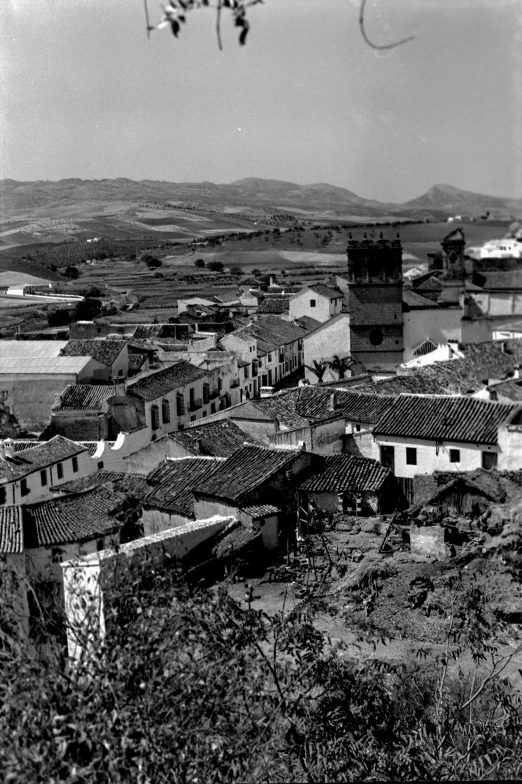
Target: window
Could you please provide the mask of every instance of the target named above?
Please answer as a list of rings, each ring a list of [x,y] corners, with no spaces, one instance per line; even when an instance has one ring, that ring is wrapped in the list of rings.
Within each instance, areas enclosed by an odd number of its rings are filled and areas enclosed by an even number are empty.
[[[21,489],[21,495],[24,496],[28,495],[30,491],[28,486],[27,479],[25,479],[25,478],[21,480],[20,491]]]
[[[215,403],[211,403],[210,410],[211,414],[215,413]]]
[[[159,409],[157,405],[153,405],[151,408],[151,424],[152,430],[156,430],[158,429],[160,424],[159,419]]]
[[[59,563],[62,561],[63,551],[62,549],[58,547],[54,547],[51,551],[51,558],[53,563]]]
[[[208,405],[210,394],[209,384],[205,383],[203,385],[203,403]]]
[[[195,406],[195,391],[192,387],[189,391],[189,406],[192,410]]]
[[[316,306],[316,300],[314,299],[310,299],[310,306],[311,308],[315,308]]]
[[[163,400],[162,403],[162,417],[163,423],[169,423],[170,421],[170,405],[168,400]]]
[[[118,372],[118,376],[123,376],[123,370],[119,370]]]
[[[361,428],[360,424],[356,424],[355,426],[355,430],[356,432],[360,432]]]
[[[272,362],[272,355],[270,352],[267,356],[267,364]]]
[[[244,378],[247,379],[249,378],[249,366],[245,366],[244,369]]]
[[[44,469],[40,471],[41,484],[42,486],[46,486],[47,484],[47,473],[46,469]]]
[[[375,328],[370,331],[369,338],[371,344],[375,346],[381,345],[383,341],[384,337],[381,329]]]
[[[99,461],[97,464],[98,469],[100,470],[104,468],[104,463],[103,461]]]
[[[74,473],[78,472],[78,459],[75,455],[73,458],[72,456],[72,469]]]
[[[453,463],[459,463],[460,461],[460,450],[458,449],[450,449],[450,462]]]
[[[63,468],[63,464],[62,463],[58,463],[56,466],[57,470],[57,475],[58,479],[62,479],[64,474]]]
[[[6,489],[3,485],[1,488],[0,486],[0,505],[2,505],[6,503],[7,497]]]
[[[185,413],[185,404],[183,395],[180,393],[178,393],[176,399],[176,403],[177,415],[182,417]]]
[[[417,448],[407,447],[406,450],[406,464],[409,465],[417,465]]]
[[[192,415],[190,419],[191,422],[196,421],[196,415]]]
[[[97,551],[102,551],[104,548],[104,539],[102,538],[97,540]]]

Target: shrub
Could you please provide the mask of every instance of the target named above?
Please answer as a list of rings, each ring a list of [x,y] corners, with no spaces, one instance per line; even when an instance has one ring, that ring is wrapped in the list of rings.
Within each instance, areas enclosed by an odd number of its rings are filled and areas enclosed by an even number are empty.
[[[216,261],[212,261],[207,264],[207,269],[208,269],[213,272],[221,272],[224,270],[224,266],[222,262]]]
[[[102,304],[100,300],[93,298],[89,298],[77,303],[73,317],[75,321],[90,321],[100,315],[102,307]]]
[[[198,268],[205,268],[206,265],[204,260],[200,258],[199,258],[194,262],[194,266]]]
[[[66,277],[71,280],[75,280],[79,278],[80,274],[80,273],[77,267],[70,265],[68,266],[67,266],[64,273],[65,277]]]
[[[238,277],[242,275],[242,271],[241,267],[237,266],[233,266],[229,268],[229,273],[234,276]]]
[[[59,327],[68,325],[71,321],[72,316],[69,310],[63,308],[59,308],[59,309],[48,311],[47,316],[47,322],[50,327]]]
[[[101,297],[103,293],[101,289],[98,286],[94,285],[87,290],[85,292],[84,296],[87,298],[97,298]]]
[[[146,262],[148,268],[151,269],[156,269],[161,266],[162,266],[162,261],[156,258],[148,258]]]

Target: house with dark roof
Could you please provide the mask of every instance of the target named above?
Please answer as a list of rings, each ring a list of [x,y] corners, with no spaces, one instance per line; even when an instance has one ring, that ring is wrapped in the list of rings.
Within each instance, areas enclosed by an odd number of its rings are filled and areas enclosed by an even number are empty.
[[[289,313],[292,318],[300,318],[304,316],[310,317],[322,323],[327,321],[341,312],[343,303],[343,295],[341,291],[329,287],[323,284],[305,285],[301,290],[290,297],[289,308]]]
[[[129,359],[127,342],[123,340],[97,339],[87,340],[75,339],[68,342],[61,352],[61,356],[78,357],[91,357],[94,362],[91,370],[93,383],[107,382],[121,378],[126,378],[129,374]]]
[[[392,513],[398,508],[402,508],[407,505],[397,481],[390,469],[383,466],[376,460],[350,455],[331,455],[323,457],[323,463],[316,473],[306,479],[299,486],[302,508],[314,508],[330,513],[360,514],[366,516],[381,513]]]
[[[279,535],[284,532],[291,517],[295,519],[296,507],[296,490],[300,482],[313,470],[320,458],[303,450],[275,450],[248,445],[238,450],[216,467],[214,471],[202,477],[193,487],[195,517],[202,518],[218,515],[231,515],[242,521],[249,528],[256,527],[261,531],[265,548],[276,548]],[[269,508],[264,509],[268,499],[270,503]]]
[[[517,431],[522,405],[486,401],[469,396],[413,395],[402,394],[395,398],[379,419],[373,430],[374,443],[366,456],[377,458],[397,476],[412,477],[418,474],[432,474],[436,471],[466,471],[478,468],[510,470],[516,451],[515,445],[500,437],[500,433],[507,434],[510,426]],[[515,432],[513,440],[521,446],[519,433]]]
[[[96,463],[91,457],[87,448],[62,436],[57,436],[46,442],[41,442],[22,451],[15,451],[13,439],[6,439],[0,443],[0,505],[24,505],[47,499],[52,497],[52,487],[90,474],[97,470]]]
[[[207,478],[218,468],[223,458],[199,457],[168,458],[163,461],[147,475],[146,480],[149,490],[142,499],[144,536],[184,525],[196,519],[201,519],[201,515],[196,515],[192,490],[195,485]]]
[[[247,324],[222,337],[220,342],[223,347],[238,354],[249,365],[244,388],[240,389],[240,400],[247,399],[258,396],[261,386],[273,386],[303,365],[303,339],[308,331],[306,327],[272,314],[262,314],[254,318]]]
[[[111,438],[113,434],[110,430],[110,412],[109,403],[116,393],[115,387],[100,385],[67,385],[52,408],[51,415],[51,425],[54,432],[75,440],[98,440]]]
[[[247,443],[261,445],[256,439],[248,435],[231,419],[205,423],[171,434],[167,437],[173,443],[172,457],[196,456],[228,457]]]
[[[155,440],[168,433],[182,429],[190,422],[194,422],[226,407],[230,403],[226,391],[221,389],[219,372],[200,369],[184,359],[167,367],[139,378],[126,385],[126,396],[135,401],[140,418],[150,430],[150,440]]]

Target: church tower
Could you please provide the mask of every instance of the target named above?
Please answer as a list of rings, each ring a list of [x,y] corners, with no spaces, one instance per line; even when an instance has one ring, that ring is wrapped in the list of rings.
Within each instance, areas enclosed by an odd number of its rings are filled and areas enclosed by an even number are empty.
[[[353,240],[350,232],[347,249],[348,263],[348,283],[346,288],[345,299],[350,321],[350,353],[370,370],[393,370],[403,362],[402,247],[399,236],[393,240],[383,239],[382,231],[378,240],[368,239],[365,233],[362,241]]]

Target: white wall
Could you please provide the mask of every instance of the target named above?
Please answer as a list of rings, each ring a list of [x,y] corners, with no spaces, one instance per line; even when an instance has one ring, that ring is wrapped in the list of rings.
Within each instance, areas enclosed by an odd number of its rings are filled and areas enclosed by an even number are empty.
[[[67,482],[88,476],[97,470],[97,464],[93,461],[88,452],[84,451],[76,455],[78,466],[78,471],[73,471],[73,461],[71,457],[53,464],[43,469],[38,469],[24,477],[27,481],[29,493],[23,496],[21,491],[22,479],[5,485],[6,489],[6,503],[13,505],[17,504],[22,505],[35,503],[50,499],[54,497],[51,487],[59,486]],[[57,466],[60,462],[63,468],[63,477],[58,480]],[[45,469],[48,484],[42,486],[41,473]]]
[[[499,447],[445,441],[443,444],[437,446],[434,442],[425,440],[388,437],[376,438],[378,448],[385,445],[395,447],[395,475],[402,477],[412,477],[419,474],[431,474],[437,471],[454,472],[471,471],[482,466],[482,452],[499,453]],[[406,461],[406,447],[417,448],[417,465],[408,465]],[[460,450],[460,462],[456,463],[450,462],[450,449]],[[375,455],[364,455],[371,457]]]

